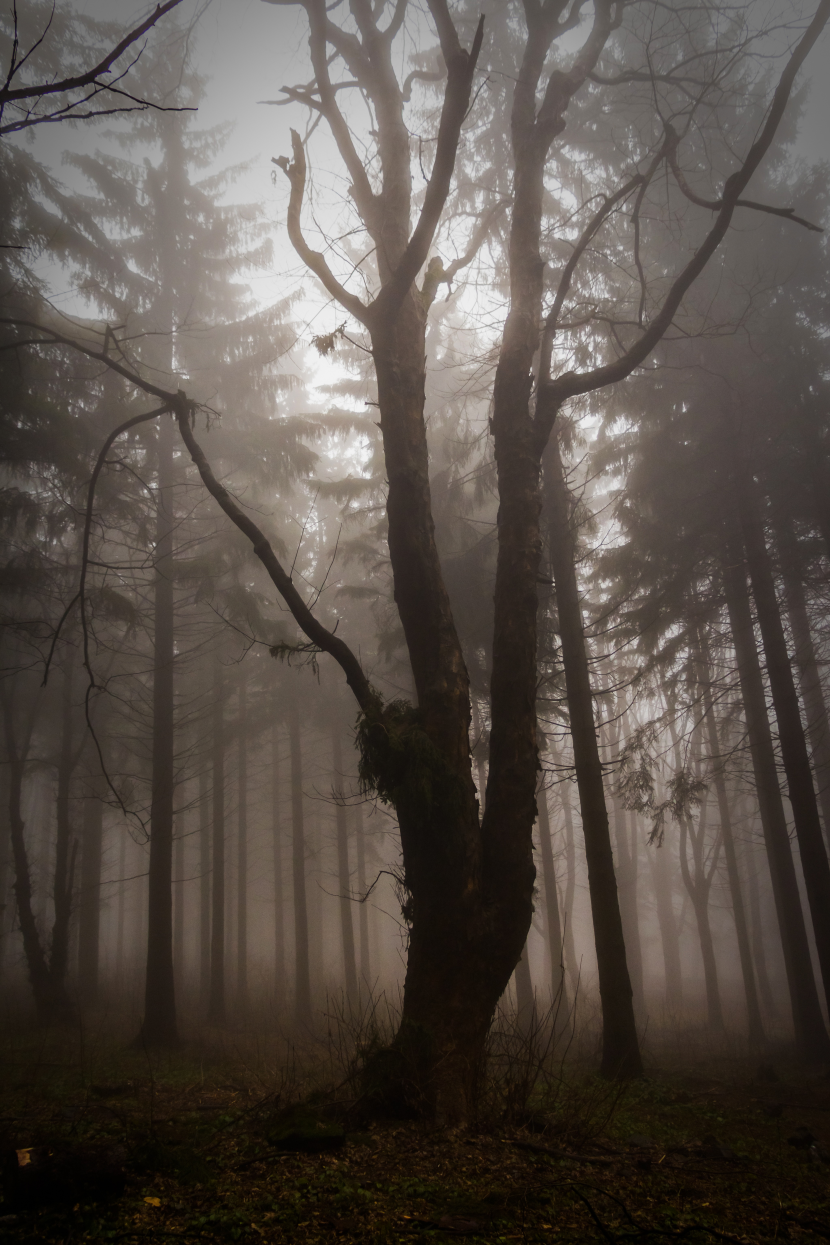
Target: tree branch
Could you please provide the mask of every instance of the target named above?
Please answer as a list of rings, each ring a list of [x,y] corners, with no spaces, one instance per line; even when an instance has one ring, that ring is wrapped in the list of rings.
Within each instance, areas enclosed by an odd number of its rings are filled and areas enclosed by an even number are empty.
[[[320,280],[330,295],[361,323],[367,325],[368,309],[357,296],[350,293],[335,277],[322,254],[311,249],[304,237],[301,224],[301,210],[306,182],[307,168],[304,148],[297,130],[291,129],[292,146],[294,158],[290,163],[286,157],[272,158],[272,162],[282,169],[289,180],[291,189],[287,214],[287,225],[289,238],[296,252],[307,266]]]
[[[259,559],[303,632],[314,645],[334,658],[340,666],[361,709],[366,712],[380,704],[380,698],[370,683],[359,661],[348,645],[322,625],[307,606],[279,561],[269,541],[259,527],[237,504],[216,478],[204,453],[194,437],[191,423],[196,407],[180,391],[175,402],[175,412],[181,436],[205,486],[224,512],[251,543],[255,554]]]

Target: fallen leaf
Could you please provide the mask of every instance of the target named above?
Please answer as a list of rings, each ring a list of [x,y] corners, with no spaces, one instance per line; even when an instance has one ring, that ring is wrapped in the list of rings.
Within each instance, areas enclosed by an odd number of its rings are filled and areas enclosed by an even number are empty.
[[[144,1198],[145,1203],[154,1207],[160,1207],[162,1201],[157,1197],[149,1196]]]

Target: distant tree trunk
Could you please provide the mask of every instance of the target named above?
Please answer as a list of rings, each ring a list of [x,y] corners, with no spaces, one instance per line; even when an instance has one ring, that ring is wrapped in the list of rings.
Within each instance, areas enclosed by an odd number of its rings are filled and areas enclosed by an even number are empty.
[[[306,850],[303,801],[302,747],[297,688],[293,686],[288,697],[288,719],[291,765],[292,825],[292,865],[295,942],[295,1017],[299,1025],[309,1025],[312,1019],[311,996],[308,911],[306,888]]]
[[[753,484],[744,474],[739,483],[741,522],[752,588],[763,645],[772,700],[778,726],[778,735],[801,858],[804,878],[826,998],[830,1004],[830,865],[824,843],[807,747],[790,659],[780,615],[772,570]]]
[[[561,638],[567,698],[584,835],[603,1020],[602,1075],[609,1076],[638,1076],[642,1069],[615,873],[602,771],[594,715],[594,707],[576,574],[575,547],[569,494],[565,482],[556,429],[545,453],[546,490],[553,575]]]
[[[11,927],[11,909],[13,909],[13,895],[9,887],[9,868],[11,848],[11,839],[8,820],[8,765],[0,765],[0,984],[3,979],[6,961],[6,953],[9,934]]]
[[[551,972],[551,997],[563,1022],[567,1022],[570,1010],[564,967],[562,929],[552,843],[552,838],[546,789],[542,780],[537,790],[538,824],[546,910],[546,927],[548,938]]]
[[[185,869],[185,821],[183,812],[179,811],[175,818],[174,829],[174,917],[173,944],[174,956],[174,978],[179,996],[183,988],[185,967],[185,916],[186,898]]]
[[[560,792],[565,830],[566,881],[564,891],[563,916],[565,963],[571,978],[572,988],[576,994],[580,977],[580,965],[576,955],[574,921],[574,909],[576,889],[576,847],[573,820],[573,815],[568,788],[561,783]]]
[[[359,910],[360,978],[361,999],[372,991],[368,917],[366,859],[362,803],[357,803],[354,809],[356,846],[357,850],[357,880],[360,899]]]
[[[174,773],[174,651],[173,552],[174,526],[173,501],[173,429],[171,419],[164,417],[158,423],[157,433],[158,467],[158,491],[155,552],[152,783],[148,892],[148,929],[144,1018],[141,1039],[146,1046],[172,1047],[178,1044],[173,955],[172,900]]]
[[[246,678],[243,668],[240,663],[238,687],[238,739],[237,744],[238,766],[237,774],[238,796],[237,887],[237,1005],[243,1013],[248,1009],[248,883],[247,752],[246,716],[247,712],[246,689]]]
[[[286,979],[285,967],[285,939],[282,819],[280,813],[281,788],[280,781],[280,772],[279,733],[276,715],[271,726],[271,797],[274,895],[275,912],[274,925],[275,940],[274,944],[275,956],[274,984],[276,997],[279,1003],[284,1000]]]
[[[203,761],[199,775],[199,854],[200,866],[199,977],[199,995],[200,1007],[205,1013],[209,1005],[211,971],[211,884],[212,880],[211,857],[211,824],[207,766]]]
[[[650,859],[664,965],[666,1007],[672,1018],[678,1017],[682,1005],[682,971],[678,925],[672,898],[673,874],[669,857],[668,845],[665,841],[654,849]]]
[[[18,717],[24,716],[12,702],[10,694],[4,695],[0,691],[0,704],[2,708],[8,769],[9,822],[15,875],[14,887],[18,917],[29,979],[32,987],[38,1022],[45,1025],[75,1021],[75,1009],[66,990],[65,974],[59,977],[54,976],[41,939],[32,903],[33,893],[29,863],[25,840],[25,825],[22,814],[22,795],[25,770],[31,739],[32,719],[22,727]]]
[[[55,861],[53,891],[54,919],[49,956],[49,971],[55,988],[64,988],[68,966],[70,929],[76,857],[78,843],[73,833],[70,809],[72,775],[81,751],[78,745],[73,700],[74,662],[70,659],[64,668],[62,694],[61,728],[57,778]]]
[[[222,1026],[226,1019],[225,984],[225,779],[224,682],[222,665],[218,653],[215,657],[213,689],[212,770],[213,813],[212,824],[212,884],[210,964],[210,987],[208,1009],[208,1021]]]
[[[636,860],[632,855],[628,832],[628,815],[615,784],[612,790],[612,803],[617,864],[617,876],[620,908],[626,952],[631,980],[635,1013],[640,1019],[646,1015],[643,989],[643,965],[637,902]],[[625,732],[627,715],[623,714],[621,720],[609,722],[607,732],[612,762],[616,764],[619,757],[621,735]]]
[[[776,524],[776,536],[788,615],[794,643],[795,655],[823,822],[826,844],[830,844],[830,726],[806,604],[803,579],[803,556],[789,516],[780,508]]]
[[[354,1011],[358,1007],[359,995],[352,913],[351,874],[349,863],[347,809],[344,801],[343,770],[341,735],[341,723],[337,714],[332,715],[332,753],[338,863],[339,900],[346,995],[350,1009]]]
[[[126,871],[127,833],[122,827],[119,836],[118,875],[116,940],[115,959],[115,980],[120,988],[123,982],[124,966],[124,942],[126,911],[126,885],[125,881]]]
[[[777,774],[775,755],[766,704],[765,691],[755,641],[749,599],[739,543],[727,535],[721,560],[724,587],[737,662],[759,808],[767,853],[787,975],[796,1041],[800,1054],[808,1060],[821,1061],[830,1058],[830,1040],[825,1029],[812,969],[810,952]]]
[[[696,830],[691,814],[683,812],[680,817],[680,857],[681,875],[695,914],[703,965],[707,1004],[707,1027],[714,1032],[723,1031],[724,1025],[716,962],[708,910],[711,887],[717,864],[722,837],[719,831],[717,841],[711,850],[709,868],[706,861],[707,796],[704,795],[700,808],[698,824]],[[694,872],[689,867],[688,842],[691,841]],[[679,747],[675,741],[676,768],[679,768]]]
[[[87,1007],[93,1006],[98,1002],[99,984],[100,923],[103,834],[103,805],[99,783],[90,782],[85,798],[80,871],[80,891],[78,903],[78,990],[81,1001]]]
[[[775,1019],[779,1014],[779,1008],[770,983],[767,965],[767,956],[764,941],[764,923],[761,918],[760,899],[757,870],[753,867],[752,862],[745,859],[743,872],[746,879],[749,898],[749,908],[753,959],[762,1003],[768,1017]]]
[[[724,777],[718,732],[712,700],[710,681],[712,668],[706,637],[701,634],[699,641],[701,668],[700,685],[702,693],[707,740],[716,794],[734,920],[735,924],[747,1009],[747,1031],[750,1045],[761,1046],[764,1042],[764,1033],[756,984],[732,827],[732,822]]]

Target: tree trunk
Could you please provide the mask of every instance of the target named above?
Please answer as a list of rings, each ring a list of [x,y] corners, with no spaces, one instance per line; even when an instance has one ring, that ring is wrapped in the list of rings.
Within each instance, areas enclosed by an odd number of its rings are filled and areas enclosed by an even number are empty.
[[[211,824],[207,766],[203,761],[199,775],[199,859],[200,863],[199,954],[199,1001],[202,1011],[207,1012],[210,995],[211,931],[211,891],[212,887],[211,850]]]
[[[341,738],[341,726],[338,714],[334,714],[332,732],[332,758],[334,773],[334,789],[338,866],[339,902],[346,996],[350,1011],[355,1012],[358,1006],[359,996],[352,913],[351,876],[349,863],[347,811],[343,787],[343,768]]]
[[[672,1020],[678,1019],[682,1003],[682,972],[679,933],[672,898],[672,886],[673,876],[668,855],[668,847],[665,841],[654,849],[654,854],[650,857],[658,921],[664,964],[666,1007]]]
[[[78,992],[84,1006],[92,1007],[98,1002],[99,986],[100,922],[103,833],[103,803],[101,797],[100,783],[90,782],[85,798],[80,873],[80,891],[78,905],[79,928],[78,933]]]
[[[570,499],[564,477],[557,436],[554,432],[545,455],[546,486],[552,561],[576,773],[584,834],[603,1019],[602,1075],[609,1076],[635,1076],[642,1072],[631,987],[617,889],[589,671],[575,566],[575,543],[571,526]]]
[[[173,430],[171,418],[163,417],[158,424],[158,492],[155,553],[152,782],[148,892],[148,929],[144,1018],[141,1035],[142,1042],[149,1047],[174,1047],[178,1044],[173,957],[172,900],[174,773],[174,653],[173,548],[174,530],[173,497]]]
[[[540,847],[542,860],[546,913],[546,920],[551,970],[551,999],[557,1015],[562,1017],[562,1028],[569,1023],[570,1011],[564,966],[562,928],[552,844],[552,838],[546,789],[541,781],[537,791],[538,820]]]
[[[173,931],[174,977],[179,998],[184,987],[185,967],[185,912],[187,895],[185,876],[185,819],[183,811],[179,811],[174,821],[174,869],[173,906],[174,926]]]
[[[119,838],[118,875],[119,883],[117,895],[117,915],[115,961],[115,980],[120,988],[123,982],[124,966],[124,942],[126,911],[126,886],[125,879],[126,873],[127,831],[122,827]]]
[[[803,872],[826,999],[830,1004],[830,865],[824,843],[809,758],[791,664],[781,620],[770,561],[752,482],[744,479],[740,482],[741,519],[748,566],[762,639],[772,700],[778,726],[779,741],[800,852]]]
[[[717,727],[712,700],[710,681],[712,667],[705,636],[701,640],[701,686],[708,745],[717,799],[722,838],[726,862],[733,916],[735,924],[747,1009],[747,1032],[750,1045],[762,1047],[765,1041],[751,952],[750,942],[733,834],[731,817],[725,782]]]
[[[779,1008],[769,980],[766,951],[764,943],[764,923],[761,917],[759,886],[757,871],[751,861],[744,860],[744,875],[747,880],[749,900],[752,947],[753,959],[758,981],[761,1000],[768,1018],[776,1019],[779,1014]]]
[[[296,686],[291,688],[288,697],[288,722],[291,768],[292,822],[292,871],[295,945],[295,1020],[300,1025],[310,1025],[312,1018],[308,913],[306,885],[306,849],[303,802],[303,772],[301,730],[298,705],[299,692]]]
[[[211,905],[210,980],[208,1008],[208,1021],[222,1026],[226,1019],[225,982],[225,783],[224,678],[220,656],[216,653],[214,660],[212,727],[212,882]]]
[[[274,901],[275,908],[274,927],[274,986],[278,1006],[284,1002],[286,984],[285,945],[285,933],[282,819],[280,813],[281,790],[280,775],[279,731],[275,714],[271,729],[271,801]]]
[[[517,1019],[518,1026],[523,1032],[528,1033],[534,1029],[536,1022],[536,1001],[530,968],[527,945],[526,943],[519,961],[514,971],[514,978],[516,993]]]
[[[803,577],[803,560],[799,544],[788,515],[781,513],[776,523],[776,535],[779,552],[779,563],[784,584],[787,611],[793,638],[797,666],[824,828],[825,842],[830,845],[830,728],[805,599]]]
[[[830,1044],[822,1017],[812,967],[809,947],[777,773],[775,756],[766,705],[765,691],[757,652],[745,576],[738,542],[727,538],[722,555],[722,573],[745,713],[756,788],[786,969],[797,1046],[802,1057],[812,1061],[822,1061],[830,1058]]]
[[[700,810],[698,825],[696,831],[691,816],[685,813],[680,815],[680,857],[681,875],[692,905],[695,916],[704,971],[707,1006],[707,1027],[714,1032],[722,1032],[724,1027],[717,968],[708,911],[711,885],[717,861],[716,854],[707,872],[705,858],[706,812],[707,802],[705,795]],[[688,859],[688,841],[692,842],[692,857],[694,864],[694,874],[690,869]],[[678,747],[676,742],[675,747],[677,761]]]
[[[371,963],[370,959],[367,890],[365,839],[362,804],[358,803],[354,809],[357,856],[357,881],[360,898],[359,915],[360,985],[361,999],[368,999],[371,994],[373,987],[371,976]]]
[[[246,676],[240,663],[238,687],[238,728],[237,751],[238,762],[237,773],[238,798],[237,885],[237,1004],[242,1014],[248,1009],[248,875],[247,754],[246,715],[247,711],[246,688]]]
[[[612,790],[612,803],[617,867],[616,871],[620,909],[627,960],[631,979],[635,1015],[642,1020],[645,1016],[645,1005],[643,991],[643,968],[637,899],[636,859],[632,855],[628,832],[628,815],[614,783]],[[612,763],[616,765],[618,761],[620,736],[624,733],[627,716],[624,712],[621,720],[609,723],[607,731]]]
[[[73,834],[70,809],[72,775],[80,752],[77,743],[73,698],[74,663],[70,658],[65,666],[63,676],[60,745],[57,773],[56,829],[54,879],[53,887],[54,919],[49,956],[49,970],[53,989],[64,991],[68,964],[70,928],[76,855],[78,843]]]

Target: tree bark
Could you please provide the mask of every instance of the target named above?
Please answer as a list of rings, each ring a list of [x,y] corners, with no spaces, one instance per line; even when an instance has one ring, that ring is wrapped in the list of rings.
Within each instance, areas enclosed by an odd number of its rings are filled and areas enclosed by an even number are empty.
[[[173,593],[174,559],[173,468],[173,431],[171,419],[164,417],[158,423],[158,493],[155,549],[152,786],[148,891],[148,930],[144,1017],[140,1040],[149,1047],[175,1047],[179,1043],[177,1024],[173,959],[172,894],[174,775],[174,610]]]
[[[211,935],[211,899],[212,879],[211,856],[211,815],[207,764],[203,761],[199,775],[199,860],[200,864],[199,907],[199,994],[200,1008],[206,1013],[209,1005],[210,991]]]
[[[778,725],[778,735],[799,847],[805,884],[826,999],[830,1003],[830,865],[824,843],[809,758],[791,664],[780,615],[772,570],[752,481],[743,476],[739,483],[741,521],[748,566],[762,639],[773,705]]]
[[[825,1029],[812,970],[810,953],[777,773],[775,756],[767,711],[764,686],[757,652],[740,544],[727,533],[721,560],[724,587],[747,725],[756,791],[767,853],[786,970],[797,1047],[802,1057],[811,1061],[823,1061],[830,1058],[830,1040]]]
[[[358,891],[360,896],[359,915],[360,979],[360,987],[361,999],[368,999],[373,989],[369,942],[369,918],[367,898],[367,888],[365,836],[362,804],[358,803],[354,807]]]
[[[174,863],[173,910],[174,924],[173,933],[174,979],[179,998],[184,987],[185,967],[185,912],[187,895],[185,876],[185,820],[183,811],[179,811],[174,821]]]
[[[587,656],[575,566],[575,546],[571,524],[570,503],[559,450],[558,436],[552,435],[545,457],[546,485],[552,563],[566,683],[566,690],[585,843],[603,1019],[602,1075],[609,1076],[635,1076],[642,1072],[629,972],[619,904]]]
[[[628,830],[628,816],[615,784],[612,790],[612,804],[617,865],[616,871],[620,909],[627,960],[631,979],[635,1015],[642,1020],[645,1016],[645,1005],[643,989],[643,966],[637,900],[637,862],[632,853]],[[625,712],[619,721],[610,722],[607,728],[607,737],[610,744],[611,761],[615,766],[618,761],[620,736],[624,734],[627,716]]]
[[[219,653],[214,656],[212,724],[212,867],[210,966],[208,1021],[221,1026],[226,1022],[225,972],[225,746],[224,713],[225,683]]]

